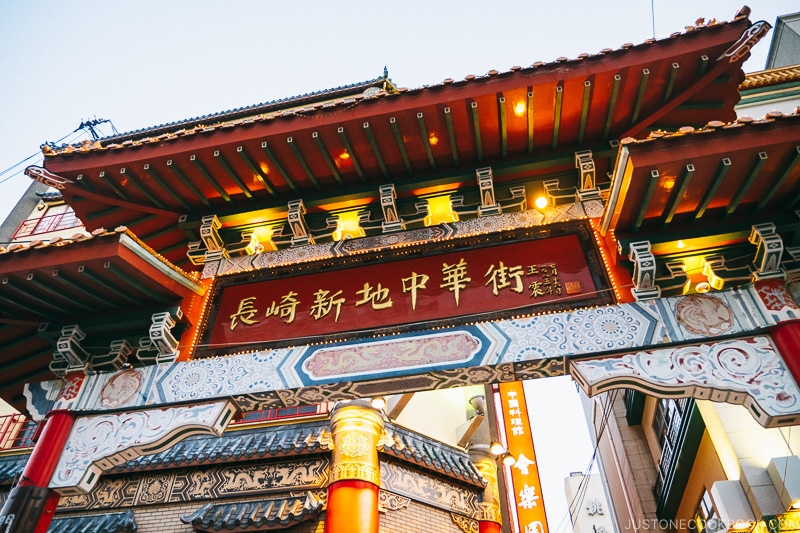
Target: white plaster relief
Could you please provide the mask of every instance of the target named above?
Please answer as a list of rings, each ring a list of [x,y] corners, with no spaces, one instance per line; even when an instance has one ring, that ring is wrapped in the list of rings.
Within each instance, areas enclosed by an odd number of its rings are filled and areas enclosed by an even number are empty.
[[[140,456],[156,453],[193,434],[206,434],[221,435],[236,410],[232,402],[225,400],[218,402],[82,417],[76,419],[49,485],[63,495],[87,493],[93,488],[102,473],[118,465]]]
[[[484,355],[480,363],[463,363],[486,365],[542,360],[554,357],[569,357],[652,348],[668,342],[702,342],[713,337],[690,332],[675,317],[677,307],[686,296],[651,301],[574,310],[525,318],[485,322],[474,326],[486,335],[482,348]],[[203,401],[240,394],[256,394],[306,386],[313,380],[298,364],[307,356],[311,347],[301,346],[293,348],[266,350],[235,355],[148,366],[136,370],[142,373],[141,390],[124,405],[115,408]],[[747,335],[775,324],[777,320],[762,313],[756,289],[752,286],[715,293],[711,296],[724,308],[733,309],[734,321],[724,334]],[[102,404],[102,391],[115,373],[85,374],[85,381],[73,397],[60,397],[52,408],[96,411],[112,408]],[[426,366],[393,365],[388,364],[369,378],[353,376],[344,367],[340,381],[391,378],[400,366],[407,373],[425,374]],[[45,412],[51,404],[44,398],[47,388],[29,386],[28,403],[32,411]],[[396,338],[386,337],[330,346],[329,351],[369,345],[380,346]],[[429,331],[417,334],[420,338],[442,332]]]
[[[674,396],[678,393],[683,396],[744,405],[758,422],[766,427],[797,424],[800,419],[800,389],[769,338],[764,336],[640,352],[618,356],[570,362],[570,371],[584,390],[590,396],[613,389],[632,388],[658,396]]]

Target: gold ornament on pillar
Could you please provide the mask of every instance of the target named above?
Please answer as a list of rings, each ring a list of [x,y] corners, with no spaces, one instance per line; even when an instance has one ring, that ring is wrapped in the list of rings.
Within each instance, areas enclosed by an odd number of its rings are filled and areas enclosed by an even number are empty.
[[[484,490],[484,500],[480,503],[481,513],[480,521],[489,521],[498,523],[502,523],[501,513],[499,504],[500,496],[498,486],[498,471],[496,459],[486,449],[486,453],[475,453],[479,450],[471,450],[471,457],[476,467],[480,473],[488,483],[487,487]]]
[[[380,413],[368,405],[362,405],[357,400],[349,404],[339,407],[333,412],[331,421],[332,433],[334,444],[331,471],[331,482],[343,480],[356,480],[367,481],[380,487],[380,472],[377,449],[377,445],[383,429],[383,419]]]

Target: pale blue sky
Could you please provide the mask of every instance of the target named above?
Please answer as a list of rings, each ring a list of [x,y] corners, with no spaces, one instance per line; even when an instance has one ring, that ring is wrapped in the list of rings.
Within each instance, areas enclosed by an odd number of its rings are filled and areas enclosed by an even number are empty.
[[[29,163],[40,163],[39,145],[69,135],[85,118],[108,118],[122,132],[379,77],[385,65],[396,84],[410,88],[511,67],[614,48],[628,42],[637,44],[654,35],[650,0],[495,0],[491,2],[441,0],[390,2],[360,0],[275,2],[271,1],[139,0],[132,2],[97,0],[68,1],[0,0],[0,172],[36,153]],[[532,404],[541,464],[551,464],[545,488],[551,525],[555,528],[566,512],[562,477],[585,468],[591,451],[576,404],[574,386],[565,379],[538,383]],[[692,24],[700,17],[730,20],[745,0],[653,0],[656,36],[662,37]],[[21,167],[0,176],[0,221],[5,216],[29,183]],[[774,25],[776,16],[799,10],[797,0],[757,0],[749,2],[752,20],[765,20]],[[772,34],[754,49],[746,71],[762,70]],[[568,407],[553,409],[553,393]],[[569,462],[558,461],[553,455],[572,458]],[[565,409],[570,408],[569,423],[565,423]],[[569,433],[570,425],[580,429],[577,434]]]
[[[67,136],[87,117],[108,118],[122,132],[378,77],[386,65],[394,82],[410,88],[485,72],[596,52],[605,47],[615,48],[626,42],[639,43],[652,36],[651,0],[567,0],[423,1],[386,2],[361,0],[284,2],[265,1],[139,0],[132,2],[40,0],[0,0],[0,172],[39,151],[40,144]],[[653,0],[656,36],[679,31],[700,17],[730,20],[745,0]],[[21,168],[0,177],[0,221],[29,183]],[[777,15],[798,10],[797,0],[754,0],[751,19],[774,22]],[[746,70],[763,69],[768,47],[767,41],[758,44]]]

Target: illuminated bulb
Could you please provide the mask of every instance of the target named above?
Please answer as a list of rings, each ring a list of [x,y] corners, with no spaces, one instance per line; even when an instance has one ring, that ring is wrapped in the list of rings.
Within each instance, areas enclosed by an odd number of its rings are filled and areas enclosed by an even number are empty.
[[[681,240],[678,240],[677,244],[677,248],[679,249],[683,249],[685,247],[685,243]]]
[[[792,502],[788,509],[790,511],[800,511],[800,499]]]
[[[502,461],[504,465],[509,467],[515,465],[516,461],[515,457],[511,454],[507,453],[503,455]]]
[[[506,453],[506,449],[501,443],[497,442],[493,442],[490,446],[490,452],[494,455],[499,456],[505,453]]]
[[[371,406],[376,409],[382,411],[384,410],[386,406],[386,402],[384,398],[382,397],[376,397],[371,400]]]
[[[546,197],[542,196],[540,196],[535,199],[534,206],[539,209],[543,209],[548,206],[548,201]]]
[[[514,109],[514,114],[519,117],[523,116],[525,114],[526,106],[524,101],[518,101],[514,106],[513,111]]]

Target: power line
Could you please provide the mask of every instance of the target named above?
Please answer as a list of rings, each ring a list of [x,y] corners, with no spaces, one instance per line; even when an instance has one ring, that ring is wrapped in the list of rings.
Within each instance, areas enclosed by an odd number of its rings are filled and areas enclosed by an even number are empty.
[[[55,144],[60,143],[71,137],[67,143],[71,143],[82,135],[81,134],[87,133],[84,127],[86,123],[82,122],[80,126],[76,129],[52,143],[44,143],[47,144]],[[42,156],[42,151],[38,151],[0,172],[0,177],[1,177],[34,158],[38,156]],[[0,180],[0,185],[10,179],[19,175],[24,171],[24,169],[16,172]],[[116,131],[114,127],[112,122],[112,128]],[[105,120],[103,122],[111,122]]]

